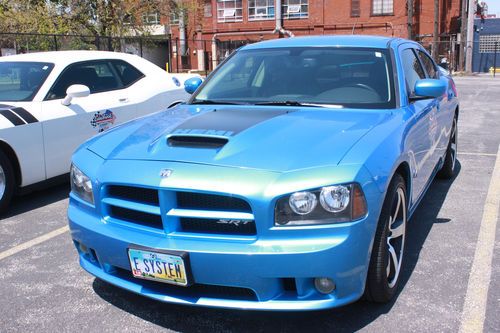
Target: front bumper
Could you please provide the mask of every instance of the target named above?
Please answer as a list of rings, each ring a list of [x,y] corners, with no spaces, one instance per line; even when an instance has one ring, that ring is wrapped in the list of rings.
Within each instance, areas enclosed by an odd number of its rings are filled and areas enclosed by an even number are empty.
[[[124,289],[161,301],[191,305],[245,309],[278,310],[316,310],[340,306],[356,301],[363,293],[373,239],[381,205],[381,193],[366,170],[352,167],[318,170],[308,170],[300,175],[270,173],[240,169],[221,168],[213,166],[147,161],[126,161],[127,169],[122,161],[109,161],[98,163],[97,157],[87,156],[74,162],[93,179],[98,179],[93,188],[101,188],[102,184],[120,184],[126,179],[127,184],[155,188],[169,188],[197,191],[228,193],[247,199],[252,207],[257,229],[256,235],[248,237],[180,233],[167,227],[156,231],[113,221],[106,217],[100,201],[104,194],[95,190],[96,208],[90,207],[71,194],[68,213],[71,234],[79,253],[80,264],[85,270],[101,279]],[[319,187],[327,183],[343,183],[355,178],[362,186],[370,212],[365,218],[354,222],[328,225],[286,228],[273,227],[274,199],[281,193],[289,193],[299,189]],[[127,254],[128,247],[135,245],[160,250],[188,252],[194,286],[180,287],[133,278]],[[313,285],[316,277],[329,277],[335,282],[336,288],[330,295],[320,294]],[[175,170],[174,175],[158,184],[157,171],[166,166]],[[129,170],[142,170],[133,174]]]
[[[69,207],[69,217],[71,234],[79,252],[81,266],[92,275],[124,289],[161,301],[193,305],[247,309],[286,310],[315,310],[340,306],[356,301],[363,294],[371,242],[371,234],[367,229],[371,218],[337,226],[334,234],[312,238],[287,240],[281,239],[244,242],[225,240],[202,241],[194,239],[173,239],[159,235],[147,234],[125,229],[121,226],[104,223],[98,218],[81,209],[73,197]],[[195,284],[251,289],[255,294],[255,298],[245,299],[222,293],[197,295],[189,291],[190,287],[172,287],[158,282],[151,282],[133,278],[131,273],[127,254],[127,250],[131,244],[166,250],[184,251],[189,253],[192,272]],[[336,290],[328,295],[321,294],[314,289],[314,277],[331,277],[336,285]]]

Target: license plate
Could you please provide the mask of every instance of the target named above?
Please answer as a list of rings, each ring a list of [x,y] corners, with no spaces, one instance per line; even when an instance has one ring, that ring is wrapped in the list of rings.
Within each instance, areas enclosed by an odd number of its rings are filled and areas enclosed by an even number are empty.
[[[132,271],[134,277],[179,285],[184,286],[188,286],[188,281],[184,259],[181,255],[177,255],[140,249],[130,248],[128,251],[129,259]]]

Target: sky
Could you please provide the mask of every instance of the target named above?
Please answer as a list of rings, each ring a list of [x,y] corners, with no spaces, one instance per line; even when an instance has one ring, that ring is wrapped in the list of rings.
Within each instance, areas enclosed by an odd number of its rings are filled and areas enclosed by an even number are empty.
[[[486,2],[488,5],[488,13],[491,14],[497,14],[497,17],[500,17],[500,0],[486,0]]]

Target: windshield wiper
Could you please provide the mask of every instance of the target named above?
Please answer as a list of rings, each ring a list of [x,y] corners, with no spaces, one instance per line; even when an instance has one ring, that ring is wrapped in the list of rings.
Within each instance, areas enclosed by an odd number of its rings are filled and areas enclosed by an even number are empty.
[[[242,105],[246,103],[237,102],[235,102],[220,100],[195,100],[190,103],[191,104],[209,104],[228,105]]]
[[[340,108],[344,107],[342,105],[332,104],[320,104],[303,102],[293,101],[266,101],[264,102],[258,102],[253,104],[256,105],[268,105],[297,106],[313,107],[332,108]]]

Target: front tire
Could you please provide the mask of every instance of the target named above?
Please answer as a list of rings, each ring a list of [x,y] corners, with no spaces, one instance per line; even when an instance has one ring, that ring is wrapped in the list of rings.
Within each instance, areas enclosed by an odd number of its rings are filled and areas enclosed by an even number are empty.
[[[457,117],[455,117],[453,121],[452,129],[449,142],[446,153],[444,163],[442,167],[437,174],[438,178],[445,179],[452,179],[455,173],[455,168],[457,156],[457,129],[458,131],[457,122]]]
[[[0,214],[6,211],[11,201],[14,191],[15,185],[14,173],[12,165],[6,155],[0,149]]]
[[[401,175],[396,174],[390,183],[386,197],[384,201],[375,236],[367,278],[365,290],[365,297],[370,301],[383,303],[391,300],[397,291],[403,259],[405,242],[407,218],[407,198],[405,182]]]

